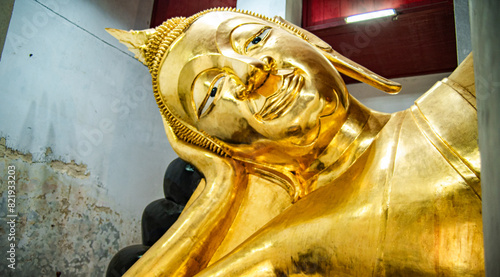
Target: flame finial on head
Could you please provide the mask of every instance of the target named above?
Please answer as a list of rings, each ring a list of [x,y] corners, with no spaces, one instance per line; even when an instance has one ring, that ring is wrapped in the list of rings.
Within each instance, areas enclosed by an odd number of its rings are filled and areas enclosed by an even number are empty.
[[[122,44],[126,45],[131,52],[135,54],[135,58],[137,59],[147,66],[151,70],[160,45],[168,36],[168,34],[187,18],[181,17],[175,17],[166,21],[161,25],[153,29],[137,30],[126,31],[112,28],[106,28],[106,31],[119,40]]]

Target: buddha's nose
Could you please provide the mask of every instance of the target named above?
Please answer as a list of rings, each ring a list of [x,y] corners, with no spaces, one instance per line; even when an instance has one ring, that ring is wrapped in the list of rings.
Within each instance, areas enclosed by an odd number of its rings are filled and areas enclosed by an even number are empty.
[[[278,72],[276,60],[269,56],[265,56],[258,59],[242,56],[237,58],[238,62],[233,63],[233,67],[244,85],[244,89],[237,92],[237,99],[244,100],[248,98],[264,96],[264,97],[268,97],[275,92],[282,82],[283,78],[281,70]],[[241,67],[242,64],[246,66]]]
[[[250,75],[247,86],[247,90],[250,92],[256,91],[263,86],[272,74],[276,72],[276,62],[272,57],[266,56],[262,58],[257,62],[252,64],[249,74]]]
[[[254,92],[266,98],[275,93],[283,81],[283,76],[294,71],[292,70],[278,70],[276,61],[272,57],[266,56],[261,59],[262,63],[262,67],[258,67],[257,71],[253,73],[249,81],[250,86],[247,86],[247,92],[252,93]]]

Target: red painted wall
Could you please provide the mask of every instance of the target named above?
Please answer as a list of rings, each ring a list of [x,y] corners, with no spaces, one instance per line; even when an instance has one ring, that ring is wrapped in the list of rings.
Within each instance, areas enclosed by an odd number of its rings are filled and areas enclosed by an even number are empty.
[[[439,2],[443,2],[443,0],[303,0],[303,27],[314,26],[314,25],[323,24],[335,19],[342,18],[352,15],[391,8],[400,9],[404,9],[417,6],[423,6]]]
[[[198,12],[211,8],[218,7],[236,7],[236,0],[185,0],[181,1],[177,0],[155,0],[153,10],[152,18],[151,23],[151,27],[155,27],[161,24],[168,19],[172,17],[182,16],[187,17],[192,15]]]
[[[329,44],[340,53],[381,75],[390,78],[421,75],[434,73],[451,72],[457,65],[454,13],[452,0],[339,0],[335,1],[319,0],[304,0],[305,5],[307,1],[310,6],[305,7],[304,16],[308,13],[318,15],[312,19],[304,17],[303,21],[313,25],[305,26],[305,28]],[[344,16],[377,10],[395,7],[399,16],[392,18],[385,18],[349,24],[345,23]],[[349,78],[347,82],[353,82]]]

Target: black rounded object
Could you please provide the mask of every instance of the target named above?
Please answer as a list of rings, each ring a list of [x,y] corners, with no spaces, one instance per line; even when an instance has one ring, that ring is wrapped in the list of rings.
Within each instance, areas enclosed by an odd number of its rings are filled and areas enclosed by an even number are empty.
[[[166,170],[164,177],[164,192],[165,198],[173,201],[178,204],[185,206],[191,196],[198,185],[203,176],[195,167],[179,158],[177,158],[170,163]]]
[[[117,277],[122,276],[150,247],[138,244],[137,245],[133,245],[126,247],[122,249],[114,255],[109,264],[106,273],[106,277]]]
[[[166,199],[160,199],[150,203],[145,209],[142,216],[142,220],[141,224],[142,228],[142,244],[148,246],[152,246],[171,226],[177,219],[183,210],[184,206],[177,204],[170,200]]]

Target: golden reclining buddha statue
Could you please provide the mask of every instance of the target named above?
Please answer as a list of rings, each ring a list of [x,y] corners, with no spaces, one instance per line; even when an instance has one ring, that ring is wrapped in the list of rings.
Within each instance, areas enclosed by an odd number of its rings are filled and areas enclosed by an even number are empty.
[[[471,55],[449,76],[436,84],[407,110],[390,114],[373,111],[349,95],[339,72],[390,93],[399,92],[400,86],[343,57],[318,38],[280,18],[269,18],[248,12],[219,8],[201,12],[188,18],[173,18],[154,29],[127,32],[113,29],[107,30],[126,45],[150,69],[155,97],[163,117],[167,137],[177,154],[201,171],[205,176],[178,220],[124,276],[422,276],[484,276],[479,150],[477,144],[477,115]]]

